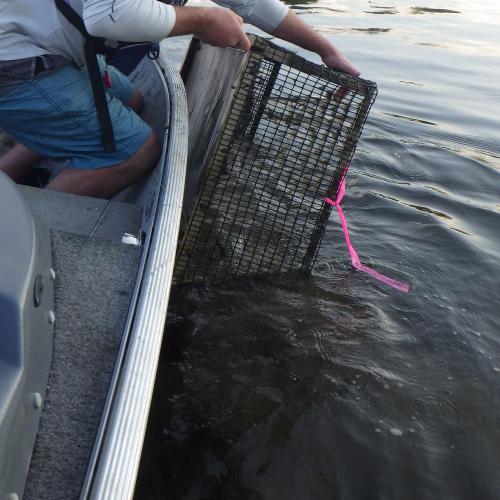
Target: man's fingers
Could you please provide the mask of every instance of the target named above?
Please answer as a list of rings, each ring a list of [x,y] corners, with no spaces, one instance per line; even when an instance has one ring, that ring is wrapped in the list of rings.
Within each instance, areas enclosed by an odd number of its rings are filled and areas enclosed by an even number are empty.
[[[242,33],[240,38],[234,47],[237,48],[247,51],[251,48],[251,44],[245,32],[241,29]],[[242,18],[243,17],[237,16],[239,15],[234,14],[240,26],[243,26],[244,22]]]
[[[360,73],[353,65],[349,60],[337,51],[333,52],[333,53],[323,57],[323,62],[329,67],[336,70],[355,76],[359,76]]]
[[[248,37],[244,32],[243,35],[238,42],[235,47],[235,48],[239,48],[245,51],[245,52],[251,49],[251,45],[250,41]]]
[[[203,41],[218,47],[229,47],[238,48],[247,51],[251,48],[251,44],[243,28],[243,20],[240,16],[225,8],[207,8],[206,13],[208,17],[208,21],[205,25],[204,29],[198,33],[198,37]]]

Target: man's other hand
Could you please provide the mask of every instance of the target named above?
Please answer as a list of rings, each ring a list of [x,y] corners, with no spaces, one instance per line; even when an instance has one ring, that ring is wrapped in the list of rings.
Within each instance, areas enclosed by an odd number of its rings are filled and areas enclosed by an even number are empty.
[[[203,41],[218,47],[232,47],[241,49],[245,51],[249,50],[251,46],[249,39],[243,29],[243,19],[239,16],[228,9],[224,8],[207,8],[207,14],[208,18],[206,24],[205,29],[195,34]]]
[[[243,28],[243,21],[241,17],[226,8],[202,7],[175,7],[176,13],[176,22],[169,36],[173,36],[185,34],[194,34],[203,41],[212,45],[223,48],[228,47],[238,48],[246,51],[250,49],[251,44]]]

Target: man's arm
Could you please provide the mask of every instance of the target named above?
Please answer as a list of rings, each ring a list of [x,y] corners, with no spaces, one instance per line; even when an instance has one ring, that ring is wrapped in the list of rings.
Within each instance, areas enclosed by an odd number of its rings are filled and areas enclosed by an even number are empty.
[[[324,63],[331,68],[356,76],[361,74],[341,53],[331,42],[315,31],[290,9],[285,18],[270,34],[277,37],[295,44],[305,49],[318,53],[321,57]]]
[[[224,8],[190,7],[175,7],[153,0],[124,0],[117,2],[110,0],[83,0],[83,20],[90,35],[128,42],[139,42],[144,41],[157,42],[169,36],[194,33],[205,42],[221,47],[237,47],[247,51],[250,47],[250,43],[243,29],[243,21],[238,15]]]
[[[218,4],[231,9],[242,17],[247,22],[272,35],[295,44],[301,47],[319,54],[326,66],[357,76],[361,73],[324,37],[317,32],[291,11],[281,0],[213,0]]]
[[[175,7],[176,15],[176,23],[168,36],[174,36],[186,34],[194,34],[203,41],[218,47],[233,47],[245,50],[249,50],[251,45],[249,40],[243,29],[243,19],[233,12],[225,8],[181,7]]]

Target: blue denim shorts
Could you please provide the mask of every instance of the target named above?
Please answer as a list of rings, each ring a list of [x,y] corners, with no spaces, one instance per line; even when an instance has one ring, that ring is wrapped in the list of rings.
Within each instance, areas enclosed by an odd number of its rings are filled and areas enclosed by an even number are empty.
[[[134,87],[128,79],[112,66],[105,67],[104,59],[100,58],[101,71],[106,69],[111,81],[111,87],[106,89],[107,99],[115,137],[116,152],[105,154],[101,140],[101,129],[97,114],[90,82],[87,71],[68,64],[47,72],[43,72],[32,79],[21,81],[0,94],[0,127],[26,147],[43,156],[59,160],[69,160],[68,168],[83,169],[95,169],[119,164],[127,160],[138,151],[152,134],[151,128],[131,109],[127,105],[134,92]]]

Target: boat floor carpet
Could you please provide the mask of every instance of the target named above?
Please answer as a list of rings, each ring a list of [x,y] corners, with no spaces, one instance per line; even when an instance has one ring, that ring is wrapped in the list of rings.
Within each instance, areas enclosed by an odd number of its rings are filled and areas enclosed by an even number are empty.
[[[142,209],[136,205],[113,200],[106,200],[25,186],[19,186],[26,200],[33,210],[46,224],[50,228],[97,238],[107,239],[119,242],[125,232],[135,235],[139,235],[142,213]]]
[[[25,500],[43,499],[60,500],[78,499],[101,416],[123,331],[134,286],[140,258],[140,248],[97,238],[91,238],[58,230],[51,230],[55,273],[55,309],[54,356],[49,378],[47,394],[24,495]]]

